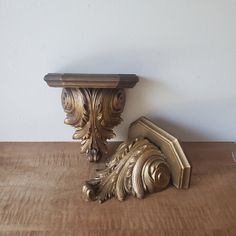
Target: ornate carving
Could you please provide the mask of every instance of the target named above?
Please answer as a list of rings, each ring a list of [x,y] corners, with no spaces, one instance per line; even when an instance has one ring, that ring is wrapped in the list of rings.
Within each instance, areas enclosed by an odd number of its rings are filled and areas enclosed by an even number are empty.
[[[191,166],[182,148],[180,143],[177,138],[171,135],[171,134],[157,126],[157,125],[145,117],[141,117],[130,125],[128,135],[128,139],[132,139],[139,136],[143,136],[147,139],[154,144],[159,147],[165,156],[170,168],[171,174],[172,183],[176,188],[181,189],[185,189],[189,188],[190,184],[191,174]]]
[[[91,201],[97,200],[101,203],[114,196],[119,200],[124,200],[127,195],[131,194],[138,198],[143,198],[146,193],[152,193],[164,189],[169,185],[170,179],[170,171],[164,155],[159,148],[144,138],[139,137],[121,144],[117,149],[110,162],[106,164],[106,168],[102,171],[101,171],[97,177],[86,182],[82,189],[84,200]]]
[[[102,153],[106,152],[107,139],[111,139],[115,135],[112,129],[122,121],[122,118],[120,116],[123,111],[125,103],[125,94],[123,89],[102,89],[96,88],[92,89],[82,88],[64,88],[62,92],[62,105],[64,110],[67,114],[65,121],[64,119],[65,124],[73,126],[77,129],[76,130],[72,138],[81,140],[81,151],[82,153],[86,152],[89,161],[97,161],[101,157]]]

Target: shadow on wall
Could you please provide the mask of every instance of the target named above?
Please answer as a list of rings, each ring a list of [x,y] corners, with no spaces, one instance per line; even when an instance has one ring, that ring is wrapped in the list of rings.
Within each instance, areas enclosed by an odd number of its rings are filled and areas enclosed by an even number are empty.
[[[187,140],[207,140],[207,135],[199,132],[199,131],[180,123],[176,122],[176,118],[169,119],[169,115],[163,115],[163,110],[171,110],[170,104],[174,104],[179,97],[184,96],[181,94],[177,94],[177,90],[170,83],[170,81],[165,81],[162,79],[158,79],[158,76],[142,76],[142,74],[148,74],[145,72],[149,71],[153,74],[159,73],[152,68],[158,68],[158,62],[148,64],[144,57],[139,55],[134,56],[132,53],[125,58],[118,57],[116,53],[113,55],[107,55],[98,59],[94,58],[93,59],[85,58],[81,61],[69,64],[57,72],[67,72],[74,73],[78,72],[91,73],[136,73],[139,77],[140,80],[133,89],[126,89],[126,103],[124,111],[122,114],[123,122],[117,127],[114,130],[117,135],[115,140],[125,140],[127,137],[128,128],[130,124],[141,116],[145,116],[155,122],[159,126],[184,141]],[[133,60],[130,60],[131,57],[137,59]]]
[[[179,123],[175,122],[166,119],[166,118],[164,119],[160,117],[149,117],[151,120],[161,128],[163,129],[177,138],[182,141],[190,141],[207,140],[208,138],[208,136],[207,135],[197,131],[197,130],[190,127],[188,127],[185,125],[177,124]],[[190,136],[191,138],[191,139],[189,138]]]
[[[139,81],[134,88],[130,89],[126,89],[126,104],[122,116],[123,120],[122,124],[115,128],[115,132],[117,133],[117,140],[122,140],[126,139],[128,130],[130,124],[141,116],[147,116],[151,114],[157,114],[160,105],[163,101],[163,94],[171,93],[167,86],[158,81],[151,78],[145,78],[139,75]]]
[[[144,116],[148,118],[158,125],[161,128],[165,130],[179,139],[183,141],[190,141],[207,140],[209,139],[208,135],[193,128],[186,124],[176,121],[177,119],[174,117],[170,118],[162,115],[162,111],[167,107],[168,108],[169,104],[173,104],[179,95],[165,83],[151,79],[140,77],[140,80],[136,87],[132,89],[127,91],[127,100],[126,104],[125,109],[122,116],[125,122],[117,128],[118,133],[126,135],[123,137],[118,135],[118,140],[127,138],[127,131],[130,124],[141,116]]]

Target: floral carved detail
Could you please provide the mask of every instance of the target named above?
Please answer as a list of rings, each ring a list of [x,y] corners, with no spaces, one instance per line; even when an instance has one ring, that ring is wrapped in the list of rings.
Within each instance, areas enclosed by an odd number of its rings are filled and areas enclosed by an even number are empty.
[[[115,135],[113,131],[113,127],[121,123],[122,119],[120,116],[123,111],[125,103],[125,94],[123,89],[82,89],[64,88],[62,92],[62,105],[67,115],[64,122],[69,125],[73,126],[76,130],[72,138],[81,140],[81,152],[87,154],[89,161],[98,161],[101,155],[107,151],[107,140],[112,138]]]
[[[146,193],[151,193],[162,190],[168,186],[170,181],[170,176],[171,176],[168,164],[164,155],[159,148],[146,139],[141,137],[139,137],[121,144],[117,149],[110,162],[107,164],[105,169],[99,173],[97,177],[86,182],[82,189],[84,200],[91,201],[97,200],[101,203],[114,196],[119,200],[124,200],[126,196],[131,194],[138,198],[143,198]]]

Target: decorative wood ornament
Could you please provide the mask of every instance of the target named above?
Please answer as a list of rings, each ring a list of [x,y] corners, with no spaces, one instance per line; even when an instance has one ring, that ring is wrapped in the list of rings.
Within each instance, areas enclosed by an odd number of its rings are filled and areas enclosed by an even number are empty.
[[[129,137],[128,141],[121,144],[117,149],[110,162],[106,164],[106,168],[98,174],[98,176],[90,180],[85,183],[82,190],[84,199],[87,201],[92,201],[97,200],[101,203],[114,196],[119,200],[124,200],[127,195],[132,195],[138,198],[143,198],[146,193],[153,193],[162,190],[168,187],[170,180],[177,189],[188,188],[190,183],[191,167],[177,139],[157,126],[145,117],[141,117],[136,121],[132,123],[129,129]]]
[[[132,88],[138,81],[138,76],[131,74],[47,74],[44,78],[48,85],[52,87],[61,87],[63,88],[61,97],[62,105],[66,114],[66,118],[63,123],[73,126],[76,130],[73,136],[74,139],[81,140],[81,152],[86,153],[89,161],[98,161],[102,155],[102,154],[106,152],[107,140],[112,138],[115,135],[113,131],[114,126],[120,124],[122,120],[121,115],[123,111],[125,103],[125,93],[124,88]]]
[[[124,200],[126,196],[131,194],[139,199],[143,198],[145,193],[151,193],[162,190],[167,187],[170,181],[170,173],[168,165],[162,152],[154,145],[144,138],[140,137],[123,143],[120,145],[113,156],[112,160],[107,165],[106,169],[100,173],[97,177],[86,182],[86,183],[83,187],[83,196],[85,200],[97,200],[101,203],[114,196],[119,200]]]
[[[67,115],[63,123],[74,126],[76,130],[72,138],[81,140],[81,151],[82,153],[86,152],[89,160],[92,161],[97,161],[101,156],[101,155],[107,151],[107,139],[111,139],[115,135],[113,131],[113,127],[121,123],[122,119],[120,116],[123,111],[125,103],[125,96],[124,89],[76,89],[64,88],[62,92],[62,105]]]
[[[159,127],[154,123],[145,117],[141,117],[130,125],[128,135],[128,139],[132,139],[140,135],[147,138],[151,142],[160,148],[163,153],[166,157],[169,165],[172,177],[172,183],[176,188],[181,189],[185,189],[189,188],[191,176],[191,166],[182,148],[180,143],[177,138],[167,132]]]

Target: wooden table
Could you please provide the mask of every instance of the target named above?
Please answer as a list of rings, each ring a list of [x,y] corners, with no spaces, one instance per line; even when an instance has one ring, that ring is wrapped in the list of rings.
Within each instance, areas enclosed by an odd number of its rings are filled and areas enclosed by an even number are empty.
[[[129,197],[125,202],[120,202],[115,199],[110,200],[101,205],[96,202],[84,202],[81,198],[81,186],[86,179],[93,177],[95,168],[103,167],[103,164],[88,163],[84,156],[79,153],[80,147],[78,143],[72,142],[70,143],[0,143],[0,235],[53,235],[57,236],[84,235],[176,235],[236,235],[236,162],[233,158],[232,151],[236,157],[236,148],[234,143],[183,143],[184,150],[193,166],[191,185],[190,190],[178,190],[172,187],[162,192],[147,196],[143,201]],[[117,143],[110,144],[111,151],[116,147]]]

